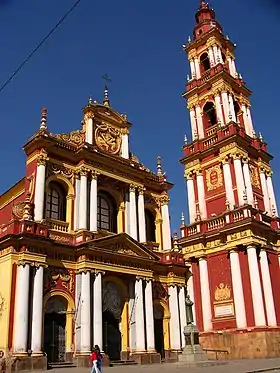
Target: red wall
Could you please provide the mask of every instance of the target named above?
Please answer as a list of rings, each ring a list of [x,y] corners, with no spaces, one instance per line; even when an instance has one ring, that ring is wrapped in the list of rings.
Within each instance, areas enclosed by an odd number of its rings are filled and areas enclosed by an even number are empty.
[[[0,225],[8,223],[13,217],[12,210],[14,206],[17,202],[21,202],[24,201],[25,197],[24,193],[12,201],[7,205],[4,208],[0,209]]]
[[[198,262],[194,262],[193,264],[192,262],[193,283],[194,289],[194,299],[196,315],[196,324],[199,331],[203,331],[203,322],[202,311],[201,290],[200,279],[199,266]]]
[[[233,294],[232,289],[231,272],[230,263],[227,251],[223,251],[218,253],[209,255],[207,259],[208,264],[208,268],[210,291],[211,303],[212,307],[213,323],[213,329],[226,329],[235,328],[236,324],[235,317],[230,317],[221,319],[217,318],[215,321],[214,305],[215,299],[215,291],[218,286],[222,283],[231,287],[231,298],[233,302]]]
[[[246,253],[247,252],[240,251],[239,253],[239,257],[241,273],[243,289],[244,298],[245,302],[245,307],[247,322],[247,326],[252,328],[255,324],[253,307],[251,289],[251,285],[249,273],[248,260]]]

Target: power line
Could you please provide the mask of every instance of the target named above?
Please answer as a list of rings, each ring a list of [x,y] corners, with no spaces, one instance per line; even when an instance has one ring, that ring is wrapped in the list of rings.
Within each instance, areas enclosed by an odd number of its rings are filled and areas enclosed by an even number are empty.
[[[32,51],[26,58],[13,73],[0,88],[0,94],[4,89],[20,71],[25,65],[33,56],[47,40],[54,32],[73,11],[81,1],[82,0],[77,0],[74,4],[58,22],[51,30],[42,40]]]

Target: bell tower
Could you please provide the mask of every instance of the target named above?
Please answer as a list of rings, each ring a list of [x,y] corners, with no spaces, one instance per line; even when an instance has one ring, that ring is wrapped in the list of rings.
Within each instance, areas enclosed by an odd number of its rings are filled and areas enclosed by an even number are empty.
[[[190,115],[192,141],[185,140],[181,162],[184,166],[184,174],[187,185],[189,216],[189,224],[182,218],[180,243],[185,259],[191,263],[192,275],[188,281],[188,290],[195,303],[196,322],[201,334],[201,344],[208,349],[228,350],[228,355],[233,358],[248,357],[274,356],[275,351],[269,345],[260,352],[254,343],[254,338],[261,338],[262,342],[273,332],[280,338],[280,298],[277,288],[277,283],[280,279],[278,253],[280,241],[278,233],[279,221],[272,179],[271,161],[273,157],[267,152],[267,145],[260,134],[256,135],[251,113],[250,97],[251,93],[236,66],[234,52],[236,47],[225,33],[216,19],[215,11],[202,0],[195,16],[195,24],[193,35],[183,47],[188,56],[190,71],[183,96],[186,101]]]

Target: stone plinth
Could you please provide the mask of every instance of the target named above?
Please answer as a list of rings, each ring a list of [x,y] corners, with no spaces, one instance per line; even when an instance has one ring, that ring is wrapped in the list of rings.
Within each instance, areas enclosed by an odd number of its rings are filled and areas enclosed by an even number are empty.
[[[184,327],[184,333],[186,345],[183,349],[182,354],[178,356],[179,363],[180,362],[193,362],[206,361],[207,357],[205,353],[202,349],[199,343],[198,332],[198,330],[196,326],[191,323]]]
[[[199,338],[202,349],[206,350],[210,350],[207,355],[214,358],[216,354],[213,350],[221,351],[220,355],[218,351],[218,358],[223,359],[227,358],[232,359],[244,359],[267,358],[280,357],[280,328],[267,328],[265,329],[258,329],[231,331],[226,331],[219,333],[202,333]],[[223,351],[228,351],[228,353],[224,353]]]
[[[148,364],[161,363],[161,357],[159,353],[132,353],[130,356],[130,360],[132,360],[136,362],[137,364],[148,365]]]

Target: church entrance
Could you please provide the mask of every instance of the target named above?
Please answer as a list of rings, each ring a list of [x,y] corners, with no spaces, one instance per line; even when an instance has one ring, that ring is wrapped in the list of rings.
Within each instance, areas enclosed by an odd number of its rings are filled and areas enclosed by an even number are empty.
[[[164,330],[163,325],[164,311],[162,306],[160,305],[154,305],[154,324],[155,342],[155,346],[156,352],[160,354],[162,359],[165,357],[164,338]]]
[[[111,361],[116,361],[121,359],[121,350],[122,346],[120,325],[122,310],[123,310],[124,302],[121,291],[116,283],[112,282],[105,282],[103,288],[103,347],[104,351],[109,357]]]
[[[65,346],[66,342],[65,339],[66,323],[66,319],[67,301],[62,297],[58,296],[54,296],[49,299],[46,304],[45,314],[44,319],[44,352],[47,354],[48,362],[52,363],[57,362],[65,362],[65,355],[66,351]]]
[[[104,312],[103,313],[103,337],[104,351],[109,357],[111,361],[115,361],[120,360],[121,350],[121,334],[119,326],[119,322],[110,311],[106,311]]]

